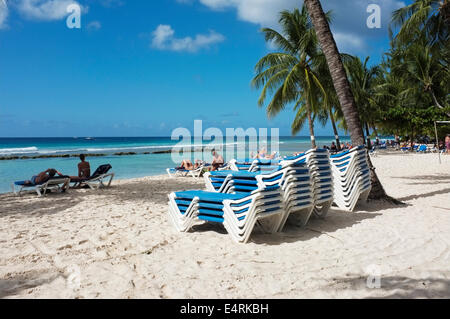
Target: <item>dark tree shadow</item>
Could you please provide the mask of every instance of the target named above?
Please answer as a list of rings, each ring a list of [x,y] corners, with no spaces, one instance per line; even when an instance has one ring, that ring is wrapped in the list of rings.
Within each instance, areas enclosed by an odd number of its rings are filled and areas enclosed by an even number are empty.
[[[446,188],[444,189],[435,191],[421,194],[416,194],[403,197],[397,199],[401,201],[406,201],[414,199],[421,198],[431,197],[437,195],[446,194],[450,194],[450,188]]]
[[[350,277],[334,279],[334,284],[343,284],[350,287],[346,289],[359,290],[365,290],[368,292],[372,292],[375,296],[380,289],[382,292],[382,298],[400,299],[423,298],[450,298],[450,279],[434,278],[429,278],[417,279],[399,276],[380,276],[380,288],[367,288],[367,280],[368,276],[361,276],[355,275]],[[378,298],[376,297],[367,297],[370,298]],[[328,287],[324,287],[325,290]]]
[[[450,174],[437,174],[433,175],[426,175],[416,176],[410,177],[412,176],[392,177],[393,178],[397,179],[410,180],[415,182],[406,183],[406,185],[431,185],[442,184],[446,184],[450,185]]]
[[[0,218],[12,216],[21,217],[39,216],[47,214],[57,214],[77,205],[82,199],[75,194],[71,193],[64,193],[60,194],[53,194],[40,198],[32,194],[26,194],[19,197],[9,194],[0,196]]]
[[[285,226],[282,232],[273,234],[264,233],[258,229],[255,230],[250,239],[250,241],[257,244],[278,245],[285,243],[291,243],[299,241],[307,241],[314,238],[322,236],[328,236],[340,240],[337,238],[333,237],[333,233],[341,229],[347,228],[359,223],[364,220],[375,218],[381,214],[377,213],[359,212],[350,213],[340,211],[332,207],[325,218],[318,218],[312,217],[304,228],[293,225],[288,222]]]
[[[62,276],[61,274],[49,273],[41,271],[31,271],[26,274],[16,275],[14,277],[6,279],[0,279],[0,298],[10,297],[16,295],[22,291],[29,289],[35,288],[42,285],[50,283]]]

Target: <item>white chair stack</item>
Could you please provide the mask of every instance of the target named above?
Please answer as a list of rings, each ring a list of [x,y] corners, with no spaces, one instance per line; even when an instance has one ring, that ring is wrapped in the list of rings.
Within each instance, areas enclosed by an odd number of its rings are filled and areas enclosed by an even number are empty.
[[[331,162],[334,184],[334,202],[340,209],[351,212],[353,211],[358,201],[365,201],[370,193],[371,187],[370,171],[367,160],[367,153],[363,145],[331,156]]]
[[[333,177],[329,152],[325,149],[313,149],[306,152],[308,169],[309,167],[311,174],[312,185],[314,196],[314,210],[313,212],[316,217],[324,218],[327,214],[333,202],[334,195],[333,182]]]
[[[246,243],[248,240],[256,224],[257,224],[266,231],[272,233],[276,231],[283,213],[283,203],[278,185],[272,186],[261,185],[251,192],[241,192],[232,194],[203,191],[192,191],[174,192],[169,195],[169,215],[173,223],[178,231],[185,232],[189,231],[198,220],[201,220],[209,222],[222,223],[225,228],[234,241]]]
[[[284,172],[281,183],[281,189],[284,202],[284,214],[277,231],[282,231],[288,219],[290,222],[299,226],[305,226],[309,220],[314,207],[314,195],[312,185],[310,170],[307,165],[307,158],[306,154],[301,154],[294,157],[286,158],[280,162],[281,167]]]

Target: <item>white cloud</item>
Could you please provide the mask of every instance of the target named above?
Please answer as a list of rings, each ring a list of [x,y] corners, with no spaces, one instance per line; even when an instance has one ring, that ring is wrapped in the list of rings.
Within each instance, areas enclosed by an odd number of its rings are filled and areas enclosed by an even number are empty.
[[[224,36],[212,30],[207,34],[197,34],[194,38],[190,37],[178,38],[175,37],[175,32],[170,25],[159,25],[156,30],[152,32],[152,47],[161,50],[179,51],[196,52],[201,49],[210,47],[212,44],[219,43],[224,41]]]
[[[9,11],[5,1],[1,0],[0,1],[0,30],[3,29],[5,29],[7,26],[6,22],[9,14]]]
[[[83,8],[78,2],[71,0],[18,0],[16,4],[17,10],[24,16],[29,19],[42,20],[47,21],[63,19],[65,17],[69,14],[67,11],[67,7],[72,4],[76,4]]]
[[[334,38],[341,52],[348,52],[357,49],[359,50],[365,48],[365,43],[363,39],[357,35],[353,34],[346,33],[334,32]]]
[[[325,11],[332,10],[333,14],[333,22],[331,26],[336,37],[339,48],[342,50],[358,51],[365,47],[367,41],[376,37],[387,37],[387,27],[390,21],[392,12],[396,9],[405,5],[404,1],[398,0],[327,0],[322,2]],[[217,11],[231,9],[236,10],[237,15],[240,20],[250,22],[260,26],[277,28],[277,22],[279,18],[279,12],[283,10],[291,10],[302,5],[302,0],[197,0],[202,4],[212,10]],[[382,29],[368,29],[366,25],[366,20],[369,15],[366,11],[368,4],[377,4],[381,7],[382,13]]]
[[[101,27],[101,23],[98,21],[93,21],[87,24],[87,29],[91,31],[93,30],[95,31],[100,29]]]

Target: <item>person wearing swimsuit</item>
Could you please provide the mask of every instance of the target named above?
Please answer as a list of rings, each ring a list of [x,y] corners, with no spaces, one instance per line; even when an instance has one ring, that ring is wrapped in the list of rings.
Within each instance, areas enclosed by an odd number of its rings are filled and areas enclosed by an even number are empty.
[[[26,184],[33,185],[37,185],[42,184],[46,182],[57,174],[60,176],[63,176],[63,174],[59,172],[55,169],[51,169],[51,168],[44,171],[42,172],[37,175],[32,176],[32,177],[30,180],[26,181]]]

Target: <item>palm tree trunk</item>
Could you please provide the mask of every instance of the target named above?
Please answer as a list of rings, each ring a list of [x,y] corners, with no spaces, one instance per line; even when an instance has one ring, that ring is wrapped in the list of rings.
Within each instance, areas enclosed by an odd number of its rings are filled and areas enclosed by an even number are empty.
[[[431,96],[435,105],[440,109],[444,109],[444,108],[438,101],[435,95],[433,90],[431,88],[430,90]],[[450,113],[446,113],[446,115],[450,117]]]
[[[330,118],[332,125],[332,126],[336,141],[336,146],[338,151],[342,150],[341,149],[340,141],[336,125],[333,113],[331,107],[329,110]]]
[[[378,137],[378,133],[375,125],[372,125],[372,128],[374,132],[376,137]]]
[[[332,34],[319,0],[305,0],[304,2],[310,15],[313,24],[320,44],[326,58],[338,98],[348,127],[353,145],[364,145],[363,131],[351,88],[335,41]]]
[[[315,137],[314,130],[314,122],[312,118],[311,110],[309,102],[307,100],[306,104],[307,108],[307,113],[309,125],[310,135],[311,141],[311,145],[314,150],[316,147]]]
[[[372,148],[370,136],[369,126],[366,122],[365,128],[366,126],[366,133],[367,141],[367,145],[368,149],[371,149]]]
[[[315,29],[317,37],[326,58],[332,78],[335,89],[348,127],[353,145],[365,145],[364,140],[362,127],[354,98],[337,46],[332,34],[327,20],[319,0],[303,0],[306,6]],[[400,202],[388,196],[385,192],[382,185],[379,180],[369,156],[367,155],[371,172],[372,191],[369,196],[370,199],[384,199],[396,203]]]

